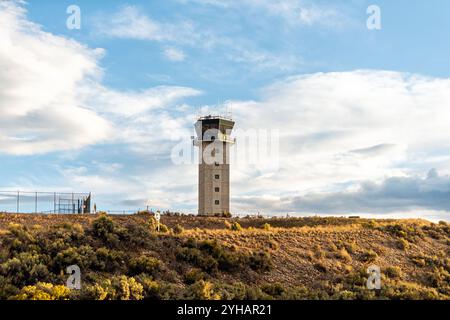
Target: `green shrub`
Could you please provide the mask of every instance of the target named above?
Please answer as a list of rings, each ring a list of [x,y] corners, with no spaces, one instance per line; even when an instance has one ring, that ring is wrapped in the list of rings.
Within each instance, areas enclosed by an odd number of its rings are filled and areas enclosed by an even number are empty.
[[[71,247],[57,254],[55,258],[53,260],[53,264],[55,268],[55,272],[57,270],[65,270],[65,268],[71,265],[77,265],[81,267],[83,262],[83,258],[82,257],[78,252],[77,248],[75,248]]]
[[[252,269],[256,271],[268,271],[270,270],[272,266],[272,262],[271,257],[269,253],[264,251],[260,251],[253,254],[249,257],[249,264]]]
[[[82,240],[85,240],[85,233],[83,227],[79,224],[63,223],[63,224],[52,226],[48,233],[45,234],[45,238],[51,241],[59,240],[71,246],[73,245],[80,244]],[[39,241],[42,241],[44,237],[40,237]]]
[[[15,286],[11,284],[9,279],[5,277],[0,275],[0,300],[5,300],[9,299],[13,296],[17,295],[19,293],[19,289]]]
[[[144,274],[141,274],[135,278],[142,285],[143,289],[143,293],[144,299],[161,299],[162,291],[162,287],[160,283],[149,276]]]
[[[389,266],[391,267],[387,267],[384,272],[386,275],[388,277],[392,279],[397,279],[402,277],[402,273],[401,268],[400,268],[396,266]]]
[[[197,247],[203,252],[207,254],[211,255],[215,257],[219,257],[223,252],[223,248],[222,247],[217,241],[213,240],[206,240],[196,244],[196,248]]]
[[[324,290],[318,288],[314,288],[302,286],[298,286],[291,288],[286,288],[282,296],[278,299],[287,300],[326,300],[331,299],[328,293]]]
[[[424,287],[418,284],[409,282],[401,281],[397,281],[397,282],[382,286],[381,295],[389,299],[410,300],[431,300],[440,299],[441,297],[436,289],[432,288]]]
[[[158,273],[161,269],[162,265],[162,262],[158,259],[154,257],[148,256],[142,256],[131,259],[129,266],[130,271],[132,275],[136,275],[142,273],[144,273],[150,275],[154,275]]]
[[[408,241],[406,239],[402,238],[401,238],[397,240],[397,247],[402,250],[406,250],[408,249],[410,245]]]
[[[185,298],[191,300],[220,300],[220,295],[215,289],[214,285],[210,282],[202,280],[199,281],[193,284],[188,287],[185,294]]]
[[[66,286],[60,285],[54,285],[50,283],[44,283],[40,282],[35,285],[23,287],[18,294],[12,297],[12,299],[17,300],[66,300],[70,298],[71,291]]]
[[[205,254],[209,255],[217,261],[217,266],[220,270],[225,271],[231,271],[239,269],[241,266],[241,258],[242,258],[240,254],[234,252],[230,252],[230,249],[226,248],[221,245],[216,241],[211,241],[207,240],[202,242],[198,245],[199,249]]]
[[[223,271],[226,271],[231,272],[236,271],[242,268],[243,267],[244,259],[240,254],[235,253],[231,253],[227,251],[224,251],[218,258],[217,256],[218,264],[218,268]]]
[[[209,240],[198,242],[192,239],[188,239],[184,244],[184,247],[179,249],[177,255],[177,259],[189,262],[209,273],[213,273],[219,270],[230,272],[235,271],[243,267],[243,266],[247,260],[242,254],[234,252],[230,248],[226,248],[222,246],[216,241]]]
[[[161,223],[160,222],[160,226],[159,231],[162,233],[166,233],[170,231],[170,229],[165,225]]]
[[[121,276],[113,276],[113,277],[94,284],[83,287],[81,295],[81,299],[98,300],[142,300],[144,296],[143,295],[143,288],[142,284],[138,283],[136,279],[127,277],[123,275]]]
[[[222,283],[217,283],[215,284],[215,288],[220,297],[221,300],[247,300],[248,296],[248,287],[244,284],[241,282],[237,282],[232,284]]]
[[[374,220],[369,220],[369,221],[362,224],[363,226],[364,227],[368,229],[372,229],[372,230],[377,228],[378,226],[377,222]]]
[[[41,264],[34,265],[31,270],[30,273],[30,282],[34,283],[41,282],[45,282],[50,280],[51,276],[50,272],[45,264],[39,263]]]
[[[283,295],[285,291],[285,287],[281,284],[279,283],[275,283],[273,284],[269,284],[263,285],[261,289],[262,289],[263,292],[275,298],[279,298]]]
[[[115,229],[115,227],[114,223],[111,218],[106,216],[107,215],[101,215],[99,218],[95,219],[92,223],[93,234],[97,237],[101,239],[106,240],[109,235],[110,234],[114,233]]]
[[[316,246],[315,244],[313,248],[314,256],[315,258],[320,259],[321,259],[325,257],[325,251],[322,249],[320,245],[316,244]]]
[[[406,239],[410,242],[414,242],[425,237],[423,232],[418,225],[412,224],[407,224],[405,223],[401,224],[397,223],[395,224],[388,225],[384,227],[379,228],[381,229],[379,230],[385,231],[397,237]]]
[[[348,242],[350,241],[343,243],[344,248],[346,249],[348,253],[354,254],[358,250],[358,246],[354,241]]]
[[[271,225],[269,223],[265,223],[263,226],[263,229],[267,231],[270,231],[271,229]]]
[[[10,223],[8,227],[8,231],[14,236],[14,238],[22,242],[29,243],[34,242],[34,238],[31,234],[28,228],[25,226],[13,223]]]
[[[277,242],[274,240],[269,240],[268,245],[269,248],[276,251],[277,250],[279,249],[279,245],[278,242]]]
[[[281,295],[277,295],[281,290],[286,291],[286,289],[276,288],[279,286],[278,284],[266,285],[261,288],[257,286],[248,286],[241,282],[237,282],[232,284],[222,283],[215,283],[214,286],[215,292],[218,293],[222,300],[271,300],[275,298],[280,299],[284,299],[284,293]],[[273,296],[263,291],[266,290],[275,296]]]
[[[149,218],[145,220],[144,226],[151,232],[155,232],[157,228],[157,222],[153,215],[152,215],[148,217]]]
[[[184,279],[185,283],[189,285],[201,280],[205,280],[206,279],[206,275],[199,269],[195,268],[192,268],[185,274]]]
[[[247,287],[246,290],[246,295],[244,300],[269,300],[273,299],[271,296],[265,293],[261,290],[261,288],[254,286],[250,287]]]
[[[237,222],[233,222],[231,225],[231,230],[234,231],[240,231],[242,230],[242,226]]]
[[[447,296],[449,296],[450,294],[450,272],[443,267],[434,267],[432,272],[428,272],[427,275],[427,279],[430,285],[431,286]]]
[[[422,227],[422,229],[426,234],[434,239],[440,240],[441,239],[445,239],[448,234],[448,228],[446,225],[440,224],[431,224],[430,226],[426,225]]]
[[[100,217],[93,221],[92,226],[92,232],[95,237],[101,240],[110,247],[117,247],[120,242],[120,236],[124,230],[117,228],[111,218],[105,215],[101,215]]]
[[[0,275],[1,275],[8,279],[11,284],[19,288],[33,283],[31,282],[37,278],[35,277],[39,276],[38,272],[39,268],[42,272],[42,268],[37,266],[45,264],[47,260],[45,256],[33,253],[26,252],[22,252],[0,265]]]
[[[202,254],[200,250],[196,248],[186,247],[181,247],[183,248],[179,248],[177,253],[176,256],[178,260],[185,261],[194,264],[198,264],[202,257]]]
[[[327,268],[325,264],[323,262],[319,261],[315,263],[314,266],[315,269],[323,273],[326,273],[327,272]]]
[[[233,215],[229,212],[224,212],[222,215],[222,217],[227,218],[231,218],[232,216]]]
[[[218,261],[211,256],[203,256],[199,261],[198,266],[205,271],[209,273],[213,273],[217,272],[218,268]]]
[[[337,258],[346,262],[348,262],[352,261],[352,258],[345,248],[340,248],[336,254],[336,256]]]
[[[128,246],[136,248],[146,248],[154,238],[152,231],[148,226],[141,224],[131,224],[127,226],[125,233],[125,240]]]
[[[117,250],[113,250],[103,247],[99,247],[95,252],[95,257],[93,260],[93,269],[102,271],[113,272],[122,269],[126,269],[125,261],[128,260],[126,253]]]
[[[177,224],[174,228],[173,230],[175,234],[181,234],[184,232],[184,228],[181,225]]]
[[[376,252],[371,249],[369,249],[369,250],[362,253],[361,256],[361,260],[364,262],[373,262],[377,259],[378,255]]]
[[[414,256],[416,257],[412,257],[411,259],[415,265],[419,266],[420,267],[425,267],[426,265],[426,261],[423,257],[419,256]]]
[[[209,255],[204,255],[199,249],[195,248],[181,248],[177,254],[177,258],[184,261],[189,262],[200,268],[205,271],[211,273],[216,272],[218,268],[218,261]]]

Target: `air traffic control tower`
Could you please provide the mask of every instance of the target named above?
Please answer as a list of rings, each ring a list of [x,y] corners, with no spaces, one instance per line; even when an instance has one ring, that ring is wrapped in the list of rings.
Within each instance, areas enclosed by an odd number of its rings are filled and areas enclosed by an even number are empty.
[[[230,173],[229,148],[231,144],[235,143],[235,139],[231,139],[230,135],[235,123],[231,118],[220,116],[209,116],[200,117],[196,123],[195,128],[197,136],[194,140],[194,145],[199,147],[199,169],[198,192],[198,215],[221,215],[230,213]]]

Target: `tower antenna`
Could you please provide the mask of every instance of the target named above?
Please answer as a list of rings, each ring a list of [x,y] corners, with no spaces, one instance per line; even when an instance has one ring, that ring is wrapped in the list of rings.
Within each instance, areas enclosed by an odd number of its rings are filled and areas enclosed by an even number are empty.
[[[225,112],[225,117],[231,119],[232,119],[232,102],[229,100],[228,100],[224,102]]]
[[[201,116],[201,106],[199,105],[196,109],[196,117],[195,121],[197,121]]]
[[[221,104],[220,99],[218,96],[217,102],[216,111],[219,116],[220,116],[220,106]]]
[[[230,119],[233,119],[233,106],[231,101],[229,104],[229,115]]]

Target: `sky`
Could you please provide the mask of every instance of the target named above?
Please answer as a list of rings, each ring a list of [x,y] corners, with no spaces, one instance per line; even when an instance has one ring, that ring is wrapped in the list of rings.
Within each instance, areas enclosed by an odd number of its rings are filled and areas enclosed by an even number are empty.
[[[197,164],[193,161],[177,162],[173,154],[181,147],[195,155],[191,140],[197,115],[232,111],[238,145],[249,131],[277,138],[272,154],[256,161],[237,161],[231,164],[231,211],[236,214],[297,215],[358,215],[370,217],[418,217],[433,220],[450,220],[450,40],[450,2],[443,0],[418,1],[312,0],[222,0],[108,1],[0,1],[0,190],[91,192],[98,209],[116,211],[148,208],[197,213]],[[373,12],[367,9],[373,5],[379,8],[380,28],[367,28]],[[79,29],[73,27],[72,4],[80,10]],[[8,199],[0,197],[0,210],[7,210]]]

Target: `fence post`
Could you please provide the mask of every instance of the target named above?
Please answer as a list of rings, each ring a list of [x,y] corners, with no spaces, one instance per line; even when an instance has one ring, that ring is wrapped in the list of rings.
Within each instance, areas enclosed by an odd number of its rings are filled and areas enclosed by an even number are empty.
[[[37,213],[38,199],[38,192],[36,192],[35,195],[35,213]]]
[[[20,193],[21,192],[17,191],[17,213],[19,213],[20,207]]]
[[[54,214],[56,214],[56,192],[54,192]]]

